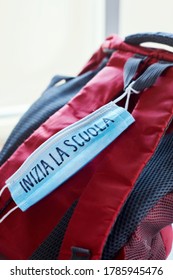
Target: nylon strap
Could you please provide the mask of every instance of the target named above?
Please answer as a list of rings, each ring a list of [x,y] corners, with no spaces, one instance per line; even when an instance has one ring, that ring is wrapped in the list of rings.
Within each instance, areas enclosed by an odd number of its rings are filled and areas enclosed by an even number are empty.
[[[156,80],[162,73],[165,70],[169,67],[173,65],[172,63],[163,63],[165,64],[160,63],[156,63],[147,68],[147,69],[138,79],[132,82],[125,88],[123,93],[117,98],[113,101],[116,103],[117,103],[126,97],[125,108],[127,111],[128,109],[129,103],[131,94],[136,93],[134,94],[138,94],[145,89],[150,87],[154,84]],[[132,63],[126,63],[125,67],[125,71],[126,73],[128,69],[127,64],[128,64],[129,67],[131,64]]]
[[[148,88],[152,86],[156,81],[156,80],[163,72],[164,71],[168,68],[172,66],[173,66],[173,63],[167,63],[157,62],[159,63],[155,63],[148,67],[144,73],[134,82],[133,86],[134,90],[141,92],[142,91],[146,88]]]
[[[158,62],[151,65],[145,70],[143,74],[138,77],[134,82],[133,80],[133,89],[138,92],[140,93],[141,92],[145,89],[151,87],[156,81],[159,76],[168,68],[172,66],[173,66],[173,63],[170,63]],[[139,66],[143,59],[135,60],[134,58],[130,58],[125,65],[124,70],[124,88],[128,88],[127,87],[133,79],[135,72],[136,74],[137,68]]]
[[[123,78],[124,80],[124,89],[126,89],[132,81],[140,65],[146,58],[145,56],[141,57],[143,56],[139,56],[135,57],[132,57],[128,59],[124,66]]]

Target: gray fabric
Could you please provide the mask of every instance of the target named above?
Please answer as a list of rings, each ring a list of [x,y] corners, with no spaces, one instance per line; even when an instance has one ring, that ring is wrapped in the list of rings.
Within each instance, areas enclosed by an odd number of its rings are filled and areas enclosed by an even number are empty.
[[[145,57],[131,57],[133,58],[129,58],[125,64],[124,69],[124,89],[126,89],[129,84],[133,81],[133,89],[137,91],[141,92],[145,89],[151,87],[156,81],[159,76],[168,68],[173,66],[173,63],[167,63],[160,61],[151,65],[134,81],[133,80],[134,77],[142,61],[144,61]]]
[[[142,75],[135,81],[133,85],[133,89],[134,89],[140,92],[147,88],[151,87],[156,81],[159,76],[168,68],[172,66],[173,66],[173,63],[167,63],[157,62],[159,63],[155,63],[148,67]]]
[[[138,45],[145,42],[152,42],[164,44],[169,46],[173,47],[173,34],[169,33],[159,32],[154,33],[151,32],[147,33],[141,33],[130,35],[125,38],[125,42],[129,44]]]
[[[134,77],[140,65],[144,60],[146,57],[139,56],[135,57],[137,56],[130,58],[129,58],[125,64],[124,69],[123,75],[124,81],[124,89],[126,89],[126,87],[130,84]]]

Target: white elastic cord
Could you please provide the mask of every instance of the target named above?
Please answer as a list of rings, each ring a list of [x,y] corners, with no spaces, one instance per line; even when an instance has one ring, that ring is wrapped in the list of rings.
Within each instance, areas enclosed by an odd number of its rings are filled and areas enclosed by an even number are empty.
[[[114,100],[115,103],[117,103],[121,100],[128,94],[127,89],[126,89],[124,93]]]
[[[1,223],[13,212],[19,207],[17,206],[16,206],[10,210],[0,219],[0,223]]]
[[[1,197],[5,189],[7,189],[8,187],[6,184],[0,191],[0,195]]]
[[[128,110],[129,105],[130,97],[132,93],[138,94],[141,92],[134,89],[132,88],[134,87],[132,87],[135,82],[134,80],[130,85],[126,88],[124,93],[114,100],[115,103],[117,103],[121,100],[126,96],[127,96],[126,102],[125,105],[125,109]]]
[[[1,223],[13,212],[19,207],[17,206],[16,206],[10,210],[0,219],[0,223]],[[9,187],[6,185],[0,190],[0,196],[2,196],[3,192]]]
[[[127,97],[125,105],[125,109],[128,110],[130,98],[131,94],[136,93],[134,94],[138,94],[141,92],[134,89],[133,89],[132,85],[133,87],[134,82],[132,82],[128,87],[127,89],[128,93],[127,91]]]

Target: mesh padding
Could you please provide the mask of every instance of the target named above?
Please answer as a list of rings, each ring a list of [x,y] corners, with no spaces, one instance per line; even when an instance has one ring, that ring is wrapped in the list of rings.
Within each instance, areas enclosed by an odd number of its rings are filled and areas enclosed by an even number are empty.
[[[169,192],[173,191],[173,149],[173,133],[172,133],[163,137],[155,153],[149,162],[145,167],[138,179],[133,190],[128,198],[121,211],[114,225],[106,243],[103,252],[102,259],[113,259],[122,246],[125,244],[131,235],[135,230],[140,221],[145,217],[150,209],[164,196]]]
[[[125,259],[137,260],[142,259],[149,260],[153,259],[157,260],[166,259],[165,247],[160,232],[161,229],[173,222],[173,193],[170,193],[159,201],[155,206],[142,221],[130,238],[128,242],[124,248],[125,255]]]
[[[77,201],[75,201],[72,205],[67,211],[59,223],[53,230],[50,234],[36,250],[30,258],[32,260],[53,260],[57,259],[62,243],[68,224],[71,218],[75,208],[77,204]]]

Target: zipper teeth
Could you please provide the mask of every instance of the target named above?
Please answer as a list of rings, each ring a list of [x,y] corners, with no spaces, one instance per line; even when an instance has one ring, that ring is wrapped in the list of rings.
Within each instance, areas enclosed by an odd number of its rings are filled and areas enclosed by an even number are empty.
[[[68,137],[70,133],[71,133],[75,130],[81,127],[81,122],[82,124],[82,125],[86,125],[87,123],[93,119],[97,118],[99,116],[104,113],[114,105],[117,112],[122,112],[125,110],[121,107],[118,107],[115,103],[111,101],[106,105],[94,112],[78,121],[63,129],[52,136],[39,146],[24,162],[21,166],[6,182],[7,184],[11,184],[9,182],[10,178],[14,177],[13,178],[13,180],[17,180],[20,176],[22,172],[24,165],[26,169],[30,164],[36,157],[40,155],[41,152],[43,152],[52,145],[53,145],[65,135]],[[67,135],[66,132],[66,131],[68,131]]]

